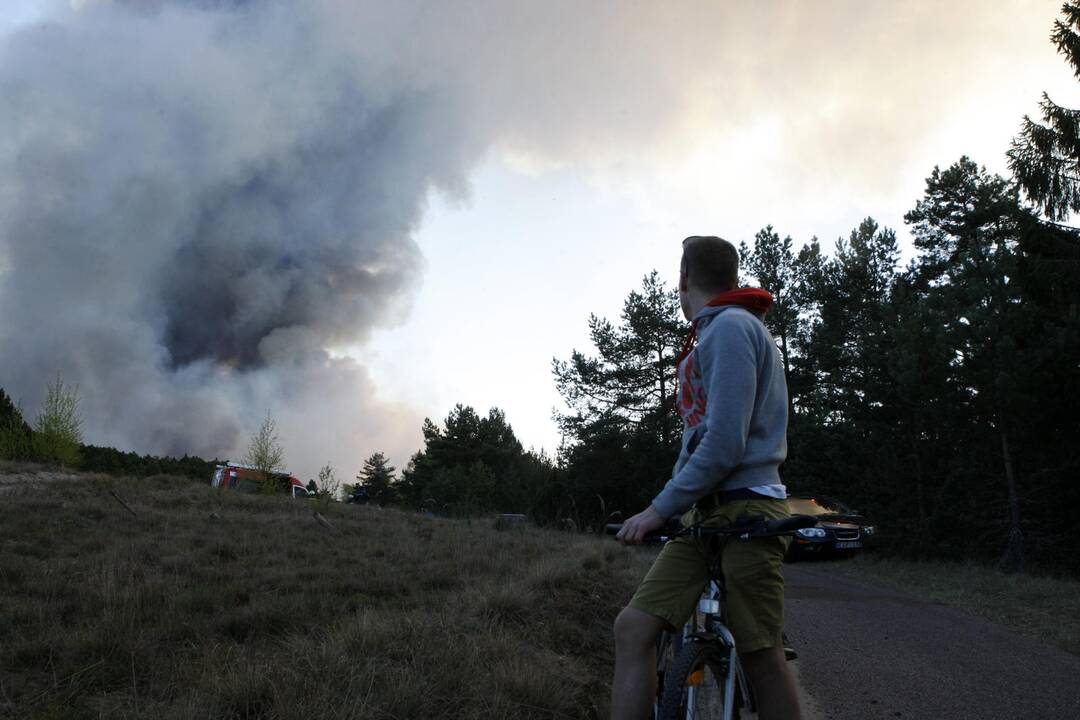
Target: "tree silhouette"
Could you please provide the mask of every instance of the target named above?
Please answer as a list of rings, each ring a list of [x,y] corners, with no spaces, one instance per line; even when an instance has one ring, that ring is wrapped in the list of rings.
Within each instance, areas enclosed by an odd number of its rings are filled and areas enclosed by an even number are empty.
[[[396,493],[393,485],[395,469],[382,452],[375,452],[365,460],[362,468],[355,479],[366,489],[368,501],[380,505],[388,505],[396,500]]]
[[[1028,198],[1034,203],[1052,220],[1065,220],[1072,213],[1080,210],[1080,111],[1058,105],[1044,92],[1039,106],[1042,118],[1041,124],[1024,115],[1020,132],[1014,139],[1007,154],[1009,168]],[[1080,37],[1074,28],[1080,28],[1080,4],[1069,2],[1062,6],[1063,19],[1054,20],[1051,40],[1073,69],[1074,75],[1080,80]]]

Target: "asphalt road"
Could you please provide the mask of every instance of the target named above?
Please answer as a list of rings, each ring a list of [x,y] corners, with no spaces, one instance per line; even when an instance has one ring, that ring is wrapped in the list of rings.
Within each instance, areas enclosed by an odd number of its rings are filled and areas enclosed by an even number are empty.
[[[803,563],[785,566],[787,594],[786,626],[789,639],[800,655],[795,665],[805,702],[807,720],[864,720],[906,718],[939,718],[945,720],[1080,720],[1080,658],[1050,645],[1022,637],[1000,625],[936,603],[919,600],[890,589],[845,577],[829,570],[829,563]]]

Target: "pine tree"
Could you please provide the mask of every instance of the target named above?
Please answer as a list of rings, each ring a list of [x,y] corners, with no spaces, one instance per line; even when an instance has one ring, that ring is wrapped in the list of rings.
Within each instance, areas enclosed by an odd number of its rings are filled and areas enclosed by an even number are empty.
[[[868,217],[845,238],[838,238],[832,258],[823,257],[816,241],[805,246],[796,258],[793,294],[800,306],[800,319],[794,331],[800,353],[794,358],[790,383],[796,418],[790,426],[788,459],[782,470],[785,481],[793,490],[860,498],[860,505],[881,505],[887,487],[879,474],[889,463],[880,443],[886,420],[881,415],[893,393],[885,365],[892,352],[889,305],[898,254],[895,233]]]
[[[846,238],[838,239],[833,257],[823,264],[821,275],[811,284],[818,315],[808,340],[811,347],[819,404],[826,412],[820,421],[833,424],[849,422],[863,415],[863,411],[881,390],[883,368],[880,362],[887,343],[885,311],[891,287],[896,277],[896,265],[899,255],[895,233],[887,228],[880,228],[872,218],[867,218]]]
[[[1021,295],[1019,239],[1024,218],[1015,189],[1002,177],[991,174],[964,156],[957,163],[943,171],[936,167],[927,181],[925,196],[905,218],[911,227],[916,247],[923,251],[915,267],[920,281],[930,288],[928,301],[950,309],[943,319],[949,334],[953,380],[959,389],[960,410],[968,409],[973,447],[979,448],[973,464],[996,457],[1005,482],[1007,507],[1007,540],[1001,562],[1011,569],[1023,567],[1024,555],[1016,434],[1021,423],[1023,396],[1016,381],[1024,374],[1022,346],[1027,345],[1031,324]],[[957,427],[965,425],[961,415]]]
[[[543,456],[525,451],[501,409],[491,408],[485,417],[480,417],[472,407],[459,404],[448,414],[442,429],[426,418],[423,427],[425,447],[413,456],[404,470],[398,487],[404,500],[414,507],[431,506],[438,510],[458,514],[467,514],[490,511],[531,513],[547,492],[550,479],[550,465]]]
[[[688,329],[682,318],[677,290],[669,289],[654,270],[643,279],[641,291],[632,291],[625,299],[619,325],[592,314],[589,319],[590,337],[598,355],[592,357],[573,349],[569,361],[554,359],[552,365],[557,387],[572,412],[555,416],[564,432],[572,438],[580,435],[582,427],[602,418],[650,433],[661,444],[669,446],[676,442],[679,424],[674,403],[675,363]]]
[[[390,504],[396,500],[396,490],[394,486],[394,476],[395,468],[389,465],[387,457],[381,452],[375,452],[369,458],[365,460],[362,468],[356,477],[357,481],[365,488],[369,501],[381,506]]]
[[[1008,152],[1008,165],[1025,194],[1052,220],[1064,220],[1073,212],[1080,210],[1080,111],[1058,105],[1044,92],[1039,106],[1042,117],[1041,124],[1024,115],[1020,133],[1013,141]],[[1051,41],[1072,67],[1075,76],[1080,80],[1080,36],[1074,28],[1080,28],[1080,4],[1069,2],[1062,6],[1063,19],[1054,20]]]
[[[559,455],[566,496],[565,501],[577,522],[602,521],[610,511],[634,512],[643,507],[669,476],[678,451],[681,422],[675,408],[676,361],[689,328],[682,317],[677,289],[666,287],[655,270],[644,278],[640,291],[632,291],[625,300],[618,325],[592,314],[589,319],[590,336],[597,355],[591,356],[574,349],[568,361],[552,360],[556,386],[571,412],[555,414],[565,438]]]
[[[782,239],[770,224],[755,235],[753,249],[749,248],[745,242],[739,244],[740,267],[756,279],[758,284],[773,295],[774,303],[763,321],[777,341],[787,378],[791,376],[793,357],[800,312],[796,290],[798,275],[796,257],[792,251],[792,240],[789,235]],[[789,422],[794,421],[794,399],[789,392]]]

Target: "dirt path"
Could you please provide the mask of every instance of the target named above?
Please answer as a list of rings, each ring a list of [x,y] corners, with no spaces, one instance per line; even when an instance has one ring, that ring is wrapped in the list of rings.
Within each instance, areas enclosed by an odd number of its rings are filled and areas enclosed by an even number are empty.
[[[1080,717],[1080,657],[1018,635],[1004,627],[937,603],[919,600],[891,590],[830,572],[826,564],[785,565],[787,588],[787,631],[800,656],[797,663],[800,686],[807,700],[807,720],[873,720],[877,718],[930,718],[997,720],[1075,720]]]
[[[88,475],[81,473],[61,471],[57,470],[35,469],[14,469],[0,467],[0,494],[11,492],[30,486],[38,486],[56,482],[65,482],[85,479]]]

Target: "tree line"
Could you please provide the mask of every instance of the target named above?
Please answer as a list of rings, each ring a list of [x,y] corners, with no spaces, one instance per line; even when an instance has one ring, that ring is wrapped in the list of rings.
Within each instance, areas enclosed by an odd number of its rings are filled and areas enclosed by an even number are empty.
[[[189,454],[179,458],[145,455],[83,443],[82,425],[78,388],[66,384],[59,374],[47,385],[45,401],[32,426],[25,420],[23,410],[0,387],[0,460],[35,462],[77,468],[84,471],[138,477],[165,474],[203,478],[209,478],[218,460],[209,461]]]
[[[775,306],[764,320],[775,338],[787,375],[790,395],[789,454],[781,473],[791,492],[830,495],[854,505],[880,523],[888,548],[913,555],[998,558],[1008,567],[1021,567],[1027,557],[1047,568],[1076,570],[1068,541],[1079,527],[1073,512],[1080,498],[1078,424],[1073,406],[1080,395],[1080,244],[1075,230],[1044,221],[1020,200],[1020,186],[990,173],[965,157],[946,169],[935,168],[927,180],[925,194],[905,217],[917,252],[903,268],[895,231],[866,218],[826,254],[815,237],[795,251],[793,241],[768,225],[740,248],[746,284],[758,284],[775,294]],[[566,501],[595,522],[614,507],[630,513],[644,506],[665,482],[679,447],[672,380],[685,329],[679,317],[677,293],[652,273],[627,297],[618,323],[593,316],[589,321],[593,351],[554,361],[554,376],[569,409],[558,418],[567,439],[556,460]]]

